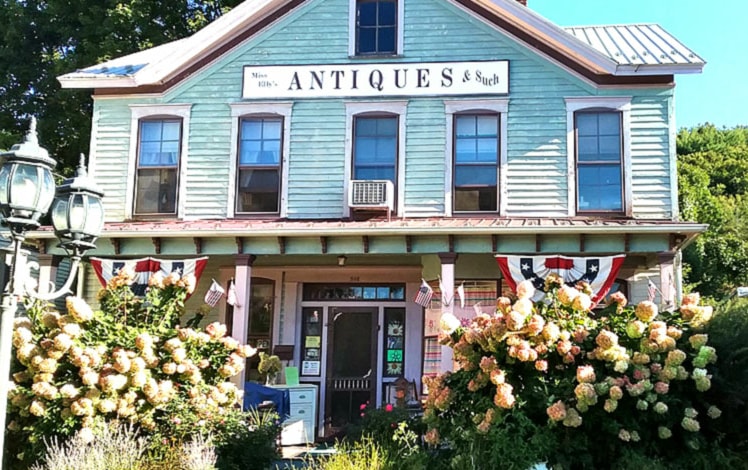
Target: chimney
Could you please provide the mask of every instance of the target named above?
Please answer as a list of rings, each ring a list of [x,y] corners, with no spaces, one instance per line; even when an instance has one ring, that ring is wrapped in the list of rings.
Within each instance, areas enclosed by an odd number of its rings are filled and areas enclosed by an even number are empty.
[[[527,0],[517,0],[519,3],[525,6],[527,6]]]

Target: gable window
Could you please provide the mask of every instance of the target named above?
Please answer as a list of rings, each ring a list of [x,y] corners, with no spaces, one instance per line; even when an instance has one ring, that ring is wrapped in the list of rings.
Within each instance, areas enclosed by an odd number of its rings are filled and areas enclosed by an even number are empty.
[[[498,206],[499,125],[500,117],[495,114],[460,114],[454,116],[454,197],[454,212],[497,212]]]
[[[182,125],[182,119],[166,118],[164,119],[147,119],[139,122],[135,193],[135,214],[139,215],[158,214],[176,214],[177,210],[178,181],[180,157]]]
[[[240,136],[238,158],[236,213],[278,213],[280,209],[280,197],[283,130],[283,117],[267,116],[269,117],[245,117],[240,120]]]
[[[353,180],[391,180],[396,186],[398,142],[398,116],[355,116],[354,121],[354,147]]]
[[[622,123],[621,112],[602,110],[600,111],[580,111],[575,114],[577,181],[577,207],[580,212],[623,212]]]
[[[397,55],[402,49],[402,26],[403,4],[402,0],[351,0],[351,28],[352,34],[349,52],[353,56],[388,55]]]

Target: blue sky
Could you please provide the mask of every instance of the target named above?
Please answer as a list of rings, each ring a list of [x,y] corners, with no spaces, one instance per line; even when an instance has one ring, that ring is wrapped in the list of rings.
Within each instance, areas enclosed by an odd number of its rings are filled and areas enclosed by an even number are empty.
[[[678,127],[691,127],[708,121],[719,127],[732,127],[738,125],[748,125],[748,11],[748,0],[541,0],[528,0],[528,6],[546,18],[561,26],[634,23],[657,23],[702,57],[707,63],[702,74],[688,74],[676,75],[676,121]]]

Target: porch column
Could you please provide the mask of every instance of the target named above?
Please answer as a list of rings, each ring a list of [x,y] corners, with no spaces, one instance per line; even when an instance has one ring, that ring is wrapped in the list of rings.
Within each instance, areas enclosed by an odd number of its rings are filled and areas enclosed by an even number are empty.
[[[660,271],[660,288],[662,296],[662,303],[665,308],[671,308],[675,307],[675,275],[674,264],[675,252],[662,252],[657,255]]]
[[[248,254],[240,254],[235,256],[235,288],[238,304],[233,307],[232,325],[231,336],[243,344],[247,342],[247,331],[250,301],[252,269],[256,256]],[[246,370],[243,370],[237,377],[241,389],[243,389],[246,378]]]
[[[441,303],[442,315],[448,313],[453,314],[454,300],[454,272],[455,264],[458,254],[449,252],[451,253],[439,253],[439,257],[441,262],[441,276],[442,286],[444,290],[441,294]],[[442,346],[441,355],[441,372],[453,371],[453,353],[452,349],[446,346]]]

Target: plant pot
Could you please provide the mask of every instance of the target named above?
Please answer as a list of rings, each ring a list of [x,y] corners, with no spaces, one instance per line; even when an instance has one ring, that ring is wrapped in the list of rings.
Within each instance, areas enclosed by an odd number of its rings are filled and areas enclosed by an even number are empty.
[[[269,386],[278,384],[277,383],[279,374],[278,372],[273,372],[275,373],[268,373],[266,376],[266,381],[265,385]]]

